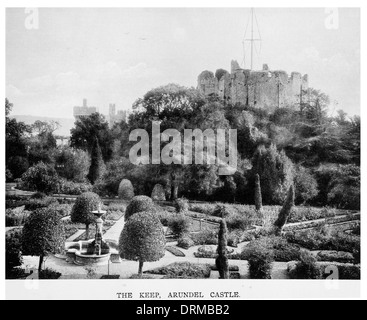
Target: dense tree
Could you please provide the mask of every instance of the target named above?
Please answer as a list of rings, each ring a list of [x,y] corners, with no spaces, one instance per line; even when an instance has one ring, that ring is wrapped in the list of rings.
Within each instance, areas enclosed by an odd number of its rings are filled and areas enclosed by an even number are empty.
[[[95,184],[98,180],[102,178],[104,174],[106,169],[105,164],[103,160],[101,149],[97,137],[95,137],[95,138],[91,153],[91,163],[87,177],[91,183],[91,184]]]
[[[143,266],[144,262],[151,262],[160,260],[165,255],[165,245],[166,243],[162,224],[159,219],[154,213],[148,212],[140,212],[135,214],[128,219],[120,236],[119,243],[119,249],[121,258],[135,261],[139,261],[139,277],[142,277],[143,271]]]
[[[80,195],[77,199],[72,209],[71,216],[71,221],[74,223],[82,223],[86,225],[86,234],[85,236],[87,241],[89,238],[89,225],[95,221],[95,217],[92,211],[96,211],[101,203],[101,201],[98,195],[92,192],[87,192]]]
[[[108,123],[103,115],[98,113],[94,113],[89,116],[82,117],[75,122],[75,127],[71,129],[71,134],[70,143],[71,147],[82,149],[89,152],[91,155],[96,136],[98,140],[101,148],[103,158],[105,162],[111,159],[113,150],[113,137],[109,128]]]
[[[259,147],[254,156],[253,161],[253,174],[259,174],[262,191],[263,201],[268,204],[281,204],[285,200],[289,187],[293,184],[294,170],[292,162],[286,155],[284,151],[279,152],[274,144],[267,148],[263,146]]]
[[[41,271],[44,258],[50,254],[61,253],[64,248],[65,238],[64,225],[59,218],[55,207],[50,207],[37,209],[28,217],[23,228],[22,243],[22,251],[23,255],[39,256],[39,271]]]
[[[68,146],[58,149],[55,158],[55,164],[58,175],[72,181],[77,182],[85,182],[89,170],[90,164],[90,158],[87,152],[80,149],[75,149]]]
[[[21,177],[23,186],[28,190],[42,192],[48,194],[58,191],[58,175],[56,171],[53,166],[40,162],[35,165],[29,168]]]
[[[318,186],[316,178],[312,175],[311,170],[302,166],[298,165],[295,169],[295,177],[294,181],[295,185],[295,200],[296,204],[301,204],[303,205],[315,198],[319,194]]]
[[[10,171],[12,180],[18,178],[27,170],[29,166],[28,157],[27,137],[31,132],[31,127],[22,122],[18,122],[16,119],[9,116],[14,105],[7,100],[9,99],[5,99],[6,121],[6,168]]]
[[[294,205],[295,194],[294,193],[294,189],[293,185],[291,185],[288,191],[287,197],[279,213],[279,215],[276,221],[274,222],[275,232],[276,235],[280,235],[285,224],[286,224],[291,212]]]

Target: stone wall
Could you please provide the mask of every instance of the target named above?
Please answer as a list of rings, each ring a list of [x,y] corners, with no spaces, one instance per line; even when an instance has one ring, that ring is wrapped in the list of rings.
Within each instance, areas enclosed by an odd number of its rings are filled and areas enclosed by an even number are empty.
[[[198,77],[198,89],[206,95],[211,95],[216,94],[222,99],[233,104],[240,103],[254,107],[263,108],[272,111],[280,107],[288,107],[297,108],[305,97],[305,93],[308,89],[308,75],[302,76],[299,72],[294,72],[289,75],[284,71],[270,71],[268,66],[265,64],[262,71],[254,71],[246,69],[241,69],[236,61],[231,61],[231,73],[224,73],[218,80],[212,71],[203,71]]]

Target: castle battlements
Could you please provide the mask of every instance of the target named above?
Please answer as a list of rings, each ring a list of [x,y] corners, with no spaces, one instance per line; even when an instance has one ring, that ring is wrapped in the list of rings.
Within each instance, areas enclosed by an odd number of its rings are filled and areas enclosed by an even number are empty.
[[[222,99],[232,104],[241,103],[247,105],[266,109],[272,111],[280,107],[287,107],[294,108],[300,105],[307,95],[308,87],[308,75],[303,75],[298,72],[293,72],[289,75],[286,71],[280,70],[271,71],[268,66],[264,63],[263,70],[257,71],[241,68],[236,61],[231,61],[231,73],[224,70],[217,70],[216,74],[210,71],[203,71],[198,77],[198,89],[206,95],[217,95]]]

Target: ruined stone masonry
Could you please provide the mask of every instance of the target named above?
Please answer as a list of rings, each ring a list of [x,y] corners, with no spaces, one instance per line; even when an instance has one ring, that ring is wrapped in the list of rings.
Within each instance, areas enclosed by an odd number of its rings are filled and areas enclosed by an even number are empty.
[[[262,71],[256,71],[245,69],[241,69],[239,65],[236,61],[231,61],[231,73],[225,72],[219,73],[220,77],[219,79],[210,71],[203,71],[198,77],[198,89],[206,95],[217,95],[222,99],[229,103],[234,104],[239,103],[255,107],[266,109],[271,112],[277,108],[286,107],[295,108],[301,104],[306,99],[308,88],[308,75],[302,75],[297,72],[292,72],[290,76],[284,71],[270,71],[268,65],[264,64]]]

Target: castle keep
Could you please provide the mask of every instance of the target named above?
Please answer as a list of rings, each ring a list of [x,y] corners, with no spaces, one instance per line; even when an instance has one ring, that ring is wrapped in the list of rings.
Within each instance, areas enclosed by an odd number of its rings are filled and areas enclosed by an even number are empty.
[[[262,71],[256,71],[245,69],[241,69],[236,61],[231,61],[231,74],[226,71],[218,72],[214,75],[212,71],[203,71],[198,77],[198,89],[206,95],[211,95],[216,94],[222,99],[233,104],[240,103],[254,107],[263,108],[272,111],[280,107],[290,107],[294,108],[298,106],[305,100],[308,89],[308,75],[302,75],[297,72],[292,72],[290,76],[284,71],[270,71],[267,65],[265,64]]]

